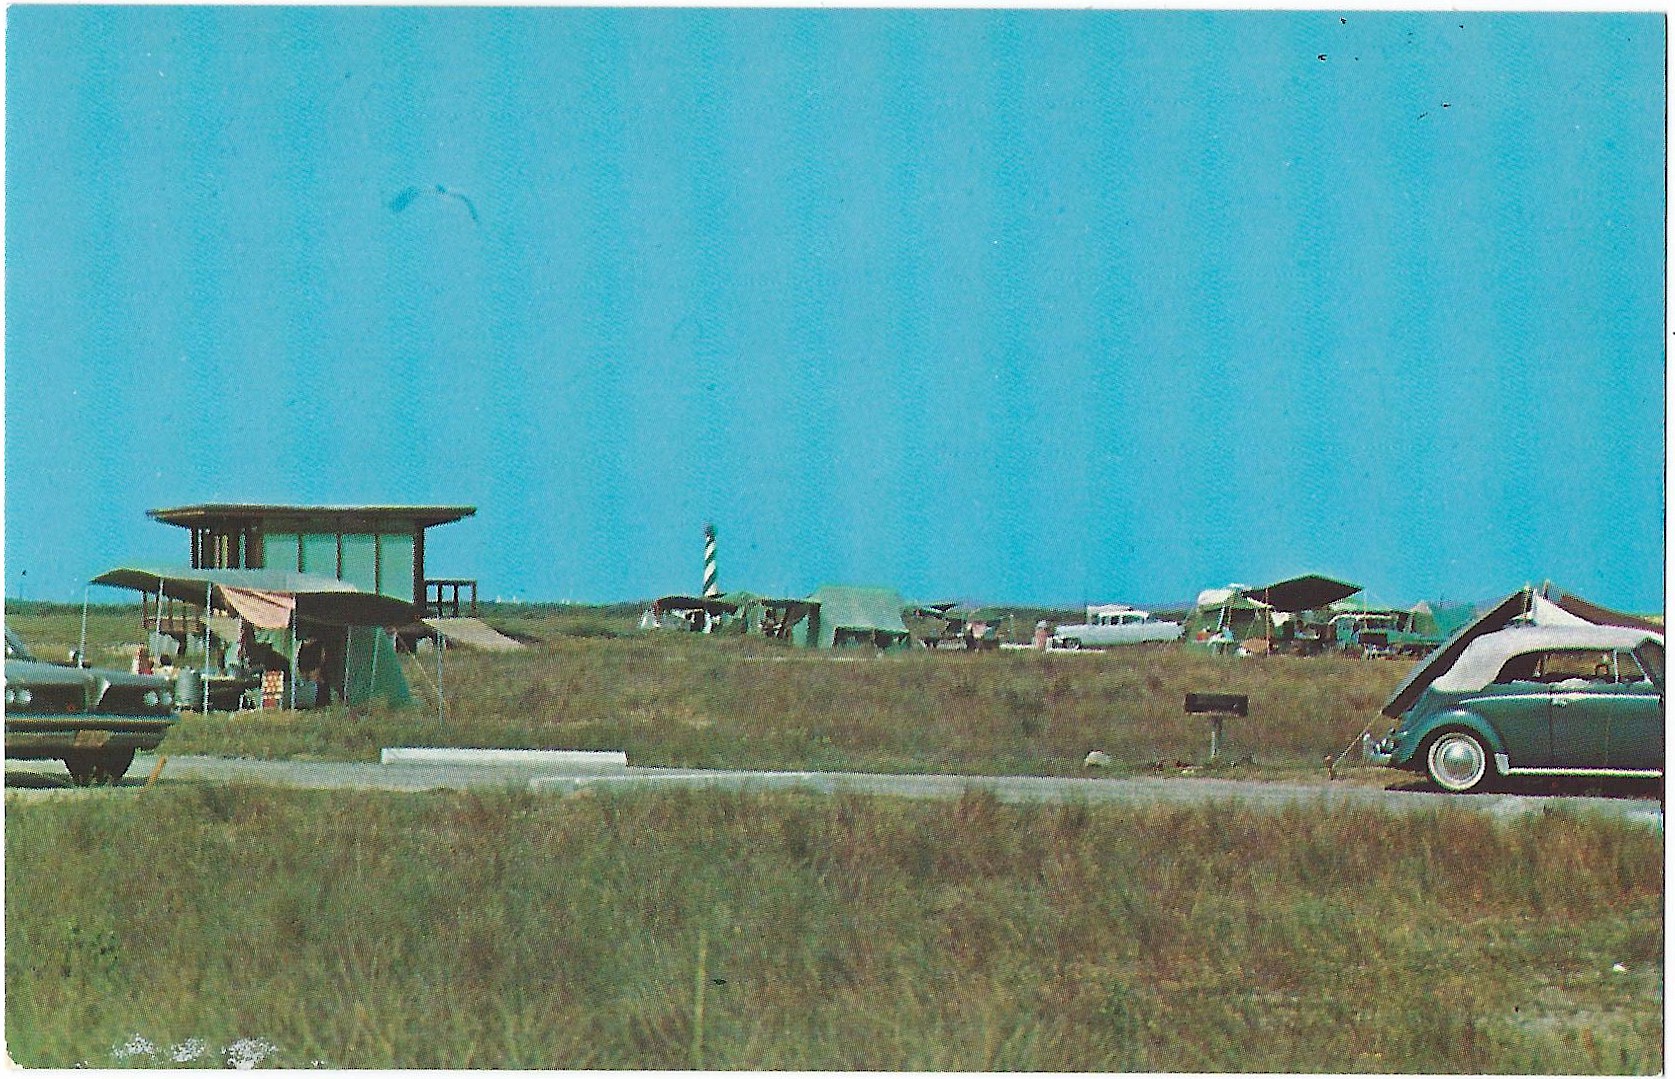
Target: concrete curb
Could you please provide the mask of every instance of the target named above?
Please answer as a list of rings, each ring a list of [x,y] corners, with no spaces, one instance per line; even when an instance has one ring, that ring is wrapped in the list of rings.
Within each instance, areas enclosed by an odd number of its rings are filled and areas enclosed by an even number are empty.
[[[622,751],[532,750],[410,747],[395,747],[381,749],[380,763],[384,765],[452,765],[514,767],[612,773],[628,769],[626,753]]]

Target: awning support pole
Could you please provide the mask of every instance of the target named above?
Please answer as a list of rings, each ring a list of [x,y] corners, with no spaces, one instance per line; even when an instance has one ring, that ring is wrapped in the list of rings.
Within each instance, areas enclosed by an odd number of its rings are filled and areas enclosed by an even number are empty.
[[[203,628],[204,642],[204,668],[202,674],[203,696],[203,705],[202,714],[208,716],[209,708],[210,622],[209,622],[213,584],[206,582],[206,596],[204,610]]]
[[[77,666],[82,667],[87,666],[86,657],[87,624],[88,620],[88,600],[89,586],[84,585],[84,596],[80,636],[77,655]]]
[[[438,719],[439,723],[445,721],[445,714],[443,688],[443,658],[444,636],[440,630],[436,630],[437,638],[436,644],[437,656],[437,681]]]
[[[296,683],[298,674],[297,661],[296,616],[294,601],[289,620],[290,636],[290,681],[289,700],[290,710],[294,711],[296,706]]]
[[[376,690],[377,669],[379,648],[378,644],[385,631],[380,627],[373,627],[372,632],[372,661],[367,693],[366,701],[370,701]],[[347,665],[346,667],[346,685],[347,683]],[[347,701],[347,693],[344,697]]]

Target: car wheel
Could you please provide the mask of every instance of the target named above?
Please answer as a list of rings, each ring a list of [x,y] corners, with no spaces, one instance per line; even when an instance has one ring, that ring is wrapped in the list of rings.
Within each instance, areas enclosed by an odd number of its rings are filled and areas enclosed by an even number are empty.
[[[133,762],[135,751],[132,749],[108,751],[96,757],[93,767],[93,782],[98,783],[108,783],[114,785],[124,777]]]
[[[1482,788],[1489,775],[1490,764],[1487,751],[1477,736],[1465,731],[1448,731],[1435,738],[1430,744],[1426,754],[1427,771],[1432,781],[1445,790],[1456,793],[1463,793]]]
[[[78,786],[87,786],[97,784],[115,784],[125,775],[132,763],[134,749],[100,752],[78,751],[67,754],[64,761],[73,783]]]
[[[1076,638],[1067,638],[1064,645],[1071,650],[1080,650],[1082,646],[1080,639]]]
[[[86,752],[71,752],[66,754],[63,760],[72,781],[76,786],[87,786],[93,781],[95,770],[94,754]]]

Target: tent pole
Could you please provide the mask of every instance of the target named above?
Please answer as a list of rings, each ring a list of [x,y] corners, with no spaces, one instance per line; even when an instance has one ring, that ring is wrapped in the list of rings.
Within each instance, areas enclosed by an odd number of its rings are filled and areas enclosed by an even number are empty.
[[[207,717],[209,710],[209,675],[210,653],[210,625],[209,621],[213,584],[206,582],[206,597],[204,609],[203,631],[204,637],[204,668],[202,673],[203,697],[203,708],[202,713]]]
[[[376,684],[378,657],[378,641],[385,633],[382,627],[373,627],[372,631],[374,635],[372,639],[372,661],[366,697],[365,701],[369,702],[376,691]]]
[[[89,586],[84,585],[84,598],[81,623],[81,629],[77,657],[77,665],[83,667],[87,666],[86,659],[86,647],[88,612],[88,600]]]
[[[293,596],[293,605],[290,616],[290,710],[294,711],[296,704],[296,682],[298,674],[297,657],[296,614]]]

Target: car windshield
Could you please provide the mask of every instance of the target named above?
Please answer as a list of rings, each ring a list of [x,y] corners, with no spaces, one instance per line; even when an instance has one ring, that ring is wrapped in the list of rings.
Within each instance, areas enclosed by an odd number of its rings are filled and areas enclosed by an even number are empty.
[[[33,660],[34,658],[20,638],[15,635],[8,626],[5,630],[5,659]]]

